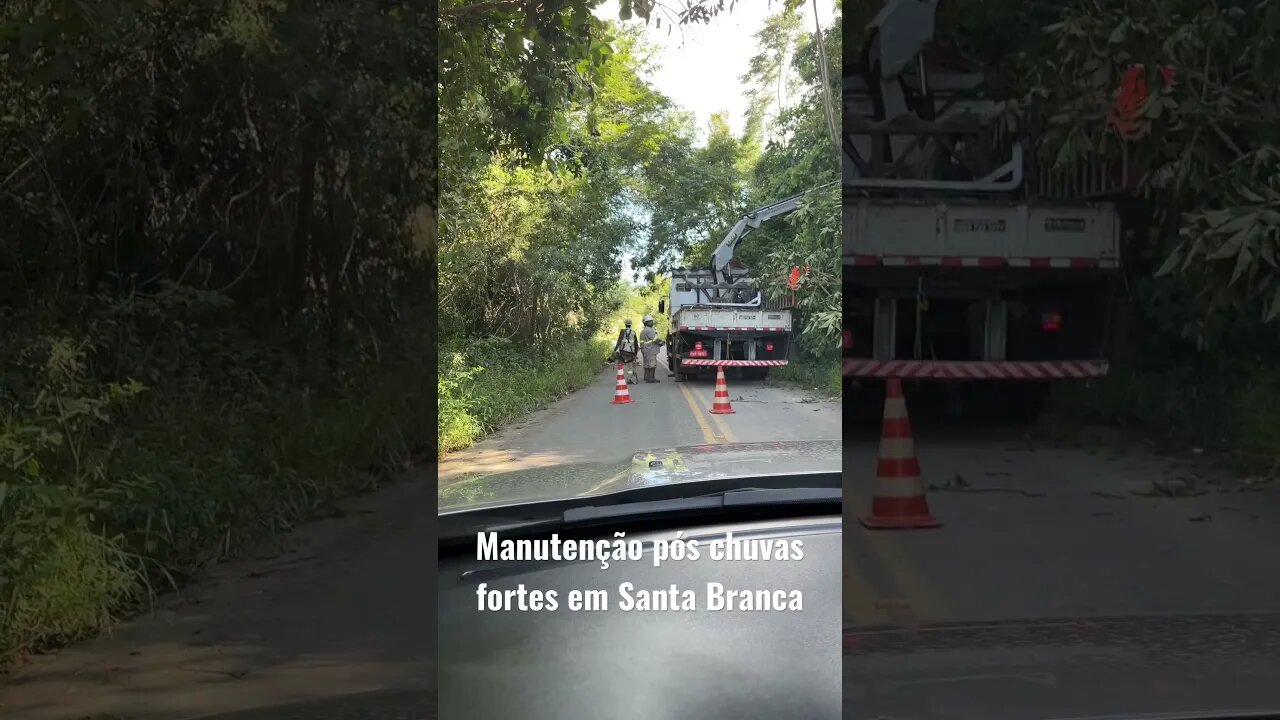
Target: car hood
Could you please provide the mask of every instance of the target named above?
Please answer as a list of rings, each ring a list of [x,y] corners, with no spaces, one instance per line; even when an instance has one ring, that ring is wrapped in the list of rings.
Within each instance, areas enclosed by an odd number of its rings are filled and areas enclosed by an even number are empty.
[[[633,488],[731,478],[744,478],[789,474],[840,472],[841,465],[841,444],[839,440],[813,440],[678,446],[647,448],[609,462],[579,463],[467,477],[442,487],[438,495],[440,512],[446,512],[543,500],[603,495]]]
[[[917,720],[1163,720],[1243,716],[1280,710],[1280,613],[1212,613],[1208,614],[1018,621],[925,626],[916,628],[854,629],[845,631],[843,656],[845,719],[913,718]]]
[[[844,719],[857,720],[1199,720],[1211,718],[1273,717],[1280,705],[1280,612],[1035,620],[846,630],[844,634]],[[346,695],[233,713],[199,716],[199,720],[363,720],[436,717],[437,694],[434,687]]]

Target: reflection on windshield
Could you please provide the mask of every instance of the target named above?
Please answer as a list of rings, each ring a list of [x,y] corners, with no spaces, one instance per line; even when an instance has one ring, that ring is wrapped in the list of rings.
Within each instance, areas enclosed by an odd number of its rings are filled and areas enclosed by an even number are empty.
[[[573,464],[532,468],[493,474],[477,474],[441,484],[439,491],[440,512],[446,512],[477,507],[606,494],[620,490],[687,483],[690,496],[701,492],[695,484],[705,481],[739,478],[743,479],[815,472],[839,472],[842,446],[835,440],[720,444],[643,449],[623,461]]]
[[[445,511],[467,506],[519,502],[570,497],[585,493],[595,487],[626,476],[633,469],[630,460],[608,463],[587,463],[563,465],[491,474],[479,474],[459,479],[439,488],[439,510]]]

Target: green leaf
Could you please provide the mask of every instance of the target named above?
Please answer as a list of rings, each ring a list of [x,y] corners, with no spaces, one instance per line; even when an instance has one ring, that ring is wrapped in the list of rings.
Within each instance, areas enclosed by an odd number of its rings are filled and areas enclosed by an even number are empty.
[[[1259,218],[1259,214],[1254,212],[1249,212],[1241,213],[1238,208],[1233,211],[1228,211],[1229,214],[1235,216],[1229,221],[1220,225],[1215,228],[1215,234],[1223,235],[1251,229],[1258,224]]]
[[[1272,240],[1268,238],[1264,238],[1258,247],[1259,256],[1263,261],[1273,268],[1277,268],[1277,261],[1274,244]]]
[[[1243,247],[1237,256],[1236,266],[1227,286],[1231,286],[1235,284],[1239,278],[1243,276],[1244,272],[1251,267],[1253,259],[1253,254],[1247,247]]]
[[[1156,272],[1154,276],[1159,277],[1166,276],[1172,273],[1182,263],[1182,244],[1172,250],[1166,258],[1164,262]]]

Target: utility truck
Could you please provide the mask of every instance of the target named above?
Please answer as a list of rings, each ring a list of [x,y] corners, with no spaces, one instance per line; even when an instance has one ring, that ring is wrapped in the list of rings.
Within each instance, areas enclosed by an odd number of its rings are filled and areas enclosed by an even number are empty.
[[[995,105],[987,95],[984,73],[956,54],[933,46],[936,0],[889,0],[871,23],[859,66],[848,68],[843,79],[843,247],[845,319],[843,373],[847,384],[889,378],[942,382],[1021,381],[1007,389],[1037,409],[1049,381],[1093,379],[1107,374],[1117,300],[1121,290],[1121,224],[1115,201],[1123,187],[1115,167],[1038,168],[1034,136],[998,132],[991,121]]]
[[[764,379],[771,368],[788,364],[793,342],[792,321],[792,298],[788,296],[767,296],[742,263],[734,258],[734,251],[749,234],[766,222],[794,211],[807,195],[835,184],[829,183],[745,214],[732,227],[713,253],[709,266],[702,268],[677,267],[673,270],[669,298],[659,302],[659,313],[669,313],[669,329],[666,346],[669,370],[678,382],[705,373],[715,373],[717,368],[737,369],[744,378]]]

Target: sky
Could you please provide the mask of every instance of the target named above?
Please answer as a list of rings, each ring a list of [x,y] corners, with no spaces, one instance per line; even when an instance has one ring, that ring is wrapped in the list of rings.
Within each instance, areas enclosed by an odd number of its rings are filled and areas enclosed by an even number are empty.
[[[708,23],[671,26],[664,14],[661,29],[652,22],[645,28],[644,35],[658,50],[654,62],[656,70],[648,79],[653,87],[696,116],[699,129],[704,131],[711,116],[718,112],[726,112],[730,128],[736,134],[742,134],[748,102],[739,81],[756,51],[755,34],[763,28],[768,17],[781,11],[781,0],[738,0],[731,11],[722,12]],[[835,22],[835,4],[833,0],[817,0],[818,20],[825,31]],[[643,285],[643,272],[633,265],[633,253],[623,256],[622,279]],[[619,0],[607,0],[593,10],[596,17],[618,23]],[[805,32],[814,31],[814,0],[808,0],[802,9]],[[644,28],[642,20],[632,20],[624,25]],[[667,3],[671,7],[684,0],[674,0]],[[783,100],[789,104],[794,98],[787,95]]]
[[[650,79],[652,85],[679,105],[695,113],[700,128],[705,128],[711,114],[727,110],[729,125],[737,135],[742,132],[747,104],[739,82],[755,52],[755,33],[762,29],[767,18],[781,10],[781,0],[738,0],[732,10],[721,13],[708,24],[695,24],[671,27],[664,16],[661,30],[651,22],[645,31],[646,37],[660,49],[656,61],[660,67]],[[835,19],[835,3],[831,0],[817,0],[818,18],[825,30]],[[619,0],[608,0],[596,8],[594,14],[602,19],[618,22]],[[813,32],[814,27],[813,0],[808,0],[802,9],[805,31]],[[633,20],[626,25],[643,26],[643,21]],[[668,2],[673,8],[678,2]]]

